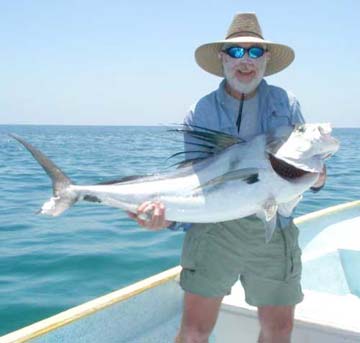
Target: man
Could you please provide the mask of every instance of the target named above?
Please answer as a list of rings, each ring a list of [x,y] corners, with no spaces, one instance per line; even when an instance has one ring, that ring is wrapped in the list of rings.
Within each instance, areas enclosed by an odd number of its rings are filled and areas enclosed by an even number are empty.
[[[246,301],[250,304],[258,307],[258,315],[261,328],[258,342],[289,342],[293,324],[294,308],[303,298],[300,283],[301,270],[300,249],[297,242],[298,230],[294,224],[280,219],[272,238],[269,243],[265,243],[263,223],[254,216],[232,221],[212,224],[192,224],[172,223],[165,220],[165,209],[162,203],[146,202],[139,207],[137,215],[130,215],[141,225],[154,230],[169,227],[190,226],[184,241],[181,264],[183,268],[180,283],[185,292],[183,317],[177,342],[207,342],[215,323],[223,297],[229,293],[233,284],[239,277],[245,291]],[[185,123],[216,130],[239,136],[246,141],[255,135],[266,132],[281,125],[291,125],[304,122],[299,104],[295,97],[281,88],[269,86],[262,78],[280,71],[288,66],[294,60],[294,52],[290,47],[264,40],[256,15],[252,13],[242,13],[235,16],[224,40],[200,46],[195,53],[197,63],[206,71],[224,78],[218,89],[199,100],[185,119]],[[138,215],[153,210],[153,218],[149,221],[141,220]],[[315,186],[321,188],[325,181],[325,171]],[[189,157],[191,149],[189,143],[186,147]]]

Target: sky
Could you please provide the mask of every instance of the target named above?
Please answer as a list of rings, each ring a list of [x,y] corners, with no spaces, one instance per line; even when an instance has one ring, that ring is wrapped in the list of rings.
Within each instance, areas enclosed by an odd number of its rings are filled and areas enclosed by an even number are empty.
[[[194,51],[201,44],[223,39],[235,12],[256,12],[266,39],[291,46],[295,51],[296,59],[286,70],[265,79],[270,83],[284,88],[295,94],[300,102],[304,117],[309,122],[330,122],[335,127],[360,127],[360,89],[359,85],[360,67],[360,0],[267,1],[189,0],[170,1],[160,0],[101,0],[53,0],[0,0],[0,124],[103,125],[158,125],[182,122],[190,106],[200,98],[217,88],[221,79],[202,70],[194,61]]]

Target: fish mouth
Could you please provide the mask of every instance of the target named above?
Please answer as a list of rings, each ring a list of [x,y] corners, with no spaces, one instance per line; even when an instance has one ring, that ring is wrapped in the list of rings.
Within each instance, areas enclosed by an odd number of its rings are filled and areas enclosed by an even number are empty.
[[[273,169],[277,175],[283,178],[288,179],[296,179],[310,173],[312,172],[297,168],[286,162],[273,156],[273,155],[269,154],[269,160]]]

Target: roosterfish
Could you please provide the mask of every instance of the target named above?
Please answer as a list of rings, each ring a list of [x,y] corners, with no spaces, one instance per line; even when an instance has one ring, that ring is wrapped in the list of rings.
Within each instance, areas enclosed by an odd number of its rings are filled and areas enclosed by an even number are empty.
[[[184,125],[174,130],[183,134],[186,142],[199,148],[201,153],[195,158],[189,158],[191,151],[186,152],[187,159],[179,163],[176,169],[151,175],[126,177],[92,185],[77,185],[57,166],[40,151],[17,135],[10,134],[31,153],[52,180],[53,196],[41,206],[39,214],[58,216],[77,202],[83,200],[119,208],[136,214],[139,205],[146,201],[158,201],[165,205],[165,220],[188,223],[212,223],[232,220],[254,215],[258,216],[264,223],[266,241],[270,240],[276,225],[278,213],[284,217],[290,217],[293,210],[302,198],[302,194],[315,184],[324,167],[324,161],[335,153],[339,147],[339,143],[331,134],[331,127],[329,123],[320,124],[307,123],[280,127],[268,133],[258,135],[246,142],[237,137],[218,131],[191,125]],[[153,214],[149,212],[143,215],[149,217]]]

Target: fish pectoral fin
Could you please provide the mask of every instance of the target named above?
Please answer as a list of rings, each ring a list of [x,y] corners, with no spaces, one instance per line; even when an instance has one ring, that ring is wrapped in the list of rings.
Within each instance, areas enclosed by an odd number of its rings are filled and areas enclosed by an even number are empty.
[[[258,169],[254,168],[247,168],[243,169],[240,169],[229,172],[208,181],[196,187],[194,190],[197,190],[203,188],[216,186],[223,183],[230,181],[239,180],[241,180],[248,184],[252,184],[258,182],[259,180],[258,175],[259,177],[259,173]]]
[[[278,213],[285,217],[290,217],[293,211],[303,197],[301,194],[293,199],[285,203],[282,203],[278,205]]]
[[[264,204],[261,212],[257,213],[257,216],[264,222],[265,232],[265,238],[267,244],[270,241],[273,234],[275,230],[277,221],[277,214],[278,206],[275,200],[276,199],[270,198],[272,199],[267,200]]]
[[[278,205],[275,200],[276,199],[270,198],[272,199],[268,199],[263,205],[263,210],[265,217],[265,221],[268,222],[272,220],[276,215],[278,209]]]
[[[277,221],[277,215],[275,214],[270,221],[266,222],[265,223],[265,239],[266,243],[269,243],[275,230]]]

